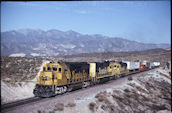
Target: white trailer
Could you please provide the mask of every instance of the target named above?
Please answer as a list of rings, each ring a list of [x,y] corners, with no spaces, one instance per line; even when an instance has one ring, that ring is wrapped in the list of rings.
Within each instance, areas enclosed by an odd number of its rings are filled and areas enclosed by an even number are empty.
[[[160,62],[153,62],[153,65],[156,66],[160,66]]]
[[[149,61],[143,60],[145,61],[141,62],[141,64],[145,65],[146,67],[148,62]]]
[[[154,67],[154,63],[152,62],[149,63],[149,68],[150,68]]]
[[[127,61],[122,61],[127,64],[127,69],[130,70],[134,70],[139,69],[140,65],[140,62]]]

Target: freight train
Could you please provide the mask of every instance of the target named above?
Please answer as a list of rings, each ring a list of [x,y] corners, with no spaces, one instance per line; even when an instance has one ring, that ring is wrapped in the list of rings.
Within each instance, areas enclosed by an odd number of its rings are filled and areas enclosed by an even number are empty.
[[[122,76],[127,76],[127,75],[132,73],[133,72],[137,72],[142,71],[159,66],[160,64],[159,62],[149,63],[151,62],[147,62],[139,63],[141,62],[121,61],[114,61],[94,62],[67,62],[60,61],[56,62],[50,62],[46,64],[42,67],[42,72],[41,70],[40,75],[37,79],[37,82],[33,91],[33,95],[40,97],[49,97],[54,96],[58,94],[62,94],[73,90],[81,88],[85,88],[96,84],[103,83],[110,80],[118,78]]]

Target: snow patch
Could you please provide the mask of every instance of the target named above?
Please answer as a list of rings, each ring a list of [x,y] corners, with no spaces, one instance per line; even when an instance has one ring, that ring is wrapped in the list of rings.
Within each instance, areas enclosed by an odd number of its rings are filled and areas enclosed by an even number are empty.
[[[33,48],[33,50],[40,50],[40,48]]]
[[[16,54],[11,54],[10,57],[23,57],[27,54],[21,53],[14,53]]]
[[[61,47],[68,49],[72,49],[76,47],[76,46],[72,44],[68,44],[64,45],[65,44],[60,44]]]
[[[35,53],[31,53],[32,56],[39,56],[39,54]]]

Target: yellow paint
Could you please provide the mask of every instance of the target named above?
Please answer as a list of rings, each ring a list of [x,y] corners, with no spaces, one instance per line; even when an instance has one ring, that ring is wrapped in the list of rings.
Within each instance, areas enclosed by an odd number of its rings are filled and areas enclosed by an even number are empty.
[[[109,72],[113,73],[111,74],[115,76],[121,74],[128,72],[127,71],[127,69],[123,67],[121,67],[121,65],[117,62],[111,62],[109,66],[108,67],[108,72]]]
[[[115,76],[125,73],[128,73],[128,70],[126,68],[122,67],[121,66],[118,62],[111,62],[107,68],[108,69],[103,70],[107,73],[97,74],[96,71],[96,63],[88,63],[90,64],[89,71],[89,76],[84,69],[83,72],[79,72],[77,73],[74,71],[71,72],[71,71],[67,65],[63,62],[56,62],[52,63],[48,63],[43,66],[43,71],[41,71],[39,78],[37,80],[37,84],[46,85],[53,85],[53,83],[56,87],[65,85],[70,84],[78,83],[81,82],[89,80],[98,79],[106,77]],[[57,68],[55,71],[52,67]],[[54,81],[52,78],[54,75]]]
[[[72,83],[76,83],[84,81],[89,79],[91,79],[86,77],[88,76],[87,74],[84,69],[83,72],[75,73],[73,70],[72,75],[72,79],[71,76],[71,72],[70,70],[65,63],[53,62],[55,63],[48,63],[43,66],[43,71],[41,71],[39,78],[37,80],[37,84],[46,85],[50,85],[54,84],[56,87],[65,85],[69,84],[70,79],[72,80],[71,83],[72,85]],[[53,70],[53,66],[57,66],[57,70],[55,71]],[[54,74],[54,80],[53,82],[52,78]],[[47,78],[46,80],[41,78]],[[45,67],[45,71],[44,69]]]
[[[96,63],[90,63],[89,72],[89,73],[91,77],[95,77],[96,75]]]

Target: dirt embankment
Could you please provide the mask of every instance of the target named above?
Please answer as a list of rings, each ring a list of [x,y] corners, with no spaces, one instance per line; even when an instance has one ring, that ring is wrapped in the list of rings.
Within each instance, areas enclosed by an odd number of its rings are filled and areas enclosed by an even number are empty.
[[[35,58],[16,57],[1,57],[2,64],[1,65],[1,102],[4,103],[17,100],[34,96],[32,92],[36,82],[36,80],[34,79],[37,75],[41,68],[41,63],[42,65],[43,61],[44,60]]]
[[[31,80],[36,76],[40,69],[40,67],[43,61],[41,60],[43,59],[34,58],[18,57],[2,57],[1,55],[1,80],[3,80],[5,82],[18,82],[22,81],[20,82]]]

